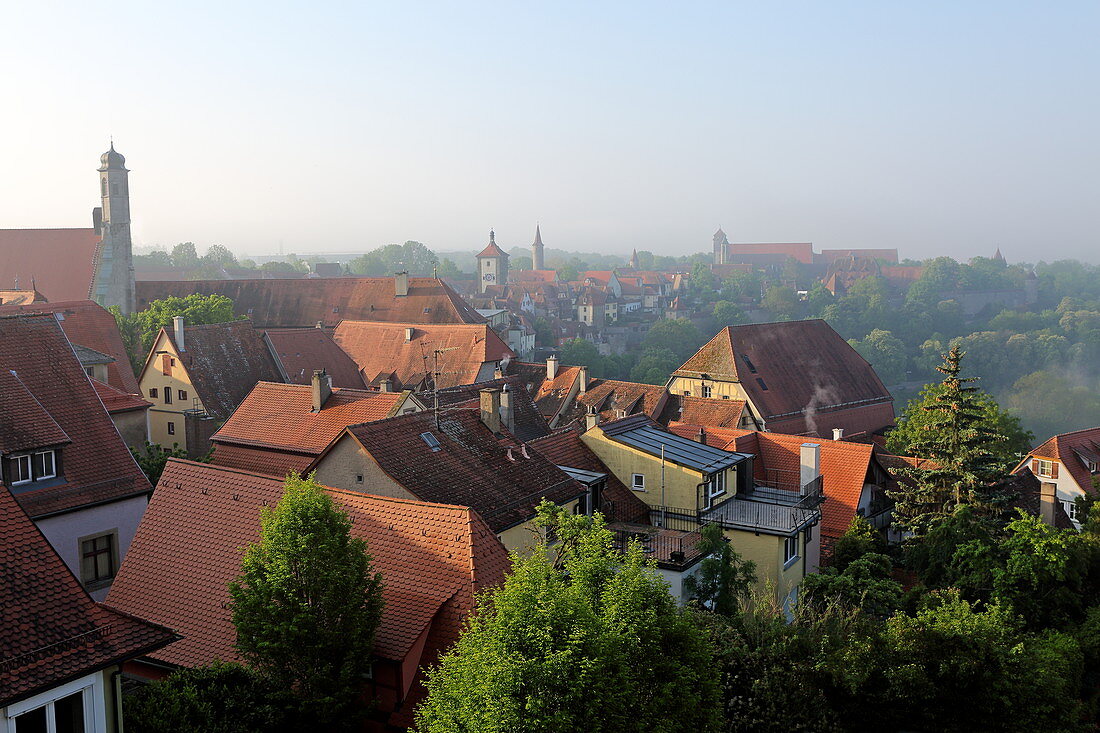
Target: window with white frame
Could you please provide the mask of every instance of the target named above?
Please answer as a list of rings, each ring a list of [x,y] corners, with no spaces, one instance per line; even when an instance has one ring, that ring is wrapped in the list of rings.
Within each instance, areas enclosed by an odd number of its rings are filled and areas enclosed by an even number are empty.
[[[1070,519],[1074,522],[1079,522],[1079,518],[1078,509],[1076,501],[1072,500],[1067,501],[1063,500],[1062,502],[1064,510]]]
[[[2,733],[89,733],[107,730],[103,694],[102,674],[94,673],[8,706],[6,713],[7,724]]]
[[[35,480],[51,478],[56,476],[56,468],[55,451],[49,450],[35,453],[33,457],[33,466]]]
[[[29,482],[33,480],[30,455],[21,455],[10,458],[9,465],[9,480],[12,485],[16,485]]]
[[[1041,477],[1053,477],[1053,461],[1047,460],[1038,460],[1038,475]]]
[[[785,566],[791,563],[799,557],[799,535],[797,534],[793,536],[785,538],[784,543],[784,564]]]
[[[725,471],[721,471],[710,475],[706,483],[707,494],[707,498],[711,500],[724,494],[726,490],[726,478]]]
[[[645,491],[645,474],[635,473],[632,476],[632,481],[631,488],[637,491]]]
[[[701,396],[704,398],[712,398],[712,389],[710,385],[702,385],[701,390]]]

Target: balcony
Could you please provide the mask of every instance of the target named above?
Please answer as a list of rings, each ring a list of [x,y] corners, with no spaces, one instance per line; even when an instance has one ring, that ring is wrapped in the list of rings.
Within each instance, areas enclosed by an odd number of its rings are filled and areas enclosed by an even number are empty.
[[[621,551],[625,550],[631,541],[638,542],[648,559],[654,560],[659,567],[670,570],[682,571],[694,565],[702,555],[698,547],[702,538],[699,524],[688,530],[678,530],[654,526],[623,523],[614,523],[607,526],[615,535],[615,545]]]
[[[703,524],[716,523],[724,528],[768,534],[788,536],[820,521],[820,506],[824,500],[821,477],[804,486],[802,493],[764,486],[756,486],[750,493],[737,495],[709,509],[696,510],[670,507],[657,507],[651,510],[650,517],[654,525],[670,529],[689,531]]]

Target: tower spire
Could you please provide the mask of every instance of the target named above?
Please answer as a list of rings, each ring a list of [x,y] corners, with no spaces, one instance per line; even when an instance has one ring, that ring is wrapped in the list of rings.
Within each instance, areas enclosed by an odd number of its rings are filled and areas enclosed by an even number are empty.
[[[544,246],[541,237],[541,231],[538,222],[536,225],[536,232],[534,241],[531,246],[532,258],[532,269],[536,270],[540,270],[544,269]]]

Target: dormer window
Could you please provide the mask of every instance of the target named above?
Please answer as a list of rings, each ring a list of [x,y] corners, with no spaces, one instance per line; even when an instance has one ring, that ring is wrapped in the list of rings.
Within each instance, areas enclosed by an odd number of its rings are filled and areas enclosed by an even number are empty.
[[[31,468],[31,455],[22,455],[14,457],[10,460],[10,482],[12,486],[30,482],[34,479]]]
[[[38,481],[56,478],[58,474],[58,456],[56,450],[45,450],[13,456],[6,459],[7,484],[13,487]]]
[[[43,479],[52,478],[56,476],[56,470],[55,451],[51,450],[34,453],[33,464],[34,476],[36,480]]]

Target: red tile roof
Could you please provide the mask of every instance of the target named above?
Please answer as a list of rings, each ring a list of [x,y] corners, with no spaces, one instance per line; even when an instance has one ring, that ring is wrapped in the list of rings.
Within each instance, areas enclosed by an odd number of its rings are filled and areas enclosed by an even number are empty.
[[[780,257],[791,257],[804,264],[813,264],[814,256],[812,243],[735,243],[727,245],[727,257],[735,262],[741,256],[749,256],[770,255]]]
[[[1093,477],[1084,461],[1088,459],[1100,467],[1100,426],[1058,435],[1052,437],[1030,452],[1028,457],[1018,465],[1014,472],[1018,472],[1034,458],[1040,458],[1059,462],[1070,474],[1081,490],[1090,493],[1095,492]]]
[[[826,499],[822,507],[821,531],[823,540],[834,541],[845,532],[853,520],[874,459],[872,445],[815,438],[811,442],[820,445],[820,467],[823,491]],[[753,466],[757,479],[773,484],[778,488],[797,492],[800,488],[800,447],[807,442],[807,437],[765,432],[756,432],[723,428],[704,428],[707,444],[727,450],[751,453],[758,457]],[[697,439],[700,430],[699,426],[671,423],[668,430],[682,437]]]
[[[882,259],[892,263],[897,263],[899,258],[897,248],[881,248],[877,249],[825,249],[815,256],[815,262],[830,264],[839,259],[851,257],[874,259]]]
[[[402,384],[412,386],[427,373],[439,371],[439,387],[448,387],[473,383],[492,374],[492,364],[515,356],[505,342],[486,324],[426,324],[346,320],[338,325],[333,335],[336,343],[354,359],[364,377],[371,382],[378,373],[395,373]],[[408,329],[412,329],[412,340],[406,339]]]
[[[310,384],[313,372],[317,370],[325,370],[332,380],[334,387],[363,388],[365,384],[354,361],[333,339],[326,330],[314,328],[296,329],[267,329],[265,337],[277,359],[287,382],[295,384]]]
[[[791,433],[816,433],[842,426],[849,433],[878,430],[893,423],[892,397],[870,365],[824,321],[811,320],[745,325],[724,328],[673,374],[698,379],[703,373],[716,380],[739,382],[769,429]],[[821,414],[858,408],[857,413],[872,406],[878,406],[873,413],[879,423],[872,426],[837,423],[838,415],[830,415],[828,424],[817,425],[825,418]],[[774,421],[783,421],[783,426],[775,425]]]
[[[115,414],[142,409],[147,409],[153,404],[135,395],[123,392],[110,385],[92,379],[91,382],[102,403],[109,414]]]
[[[239,575],[243,548],[258,539],[261,508],[275,505],[283,494],[283,481],[221,467],[174,459],[167,465],[107,601],[114,606],[176,628],[184,638],[148,656],[173,665],[193,666],[235,659],[235,630],[227,607],[227,583]],[[352,534],[366,541],[375,570],[382,575],[384,608],[374,652],[385,659],[402,661],[424,629],[430,626],[426,648],[417,663],[428,665],[455,640],[474,606],[474,594],[501,582],[509,563],[506,551],[484,522],[468,508],[427,503],[328,489],[352,518]],[[411,710],[424,690],[417,684],[405,707]]]
[[[552,283],[557,281],[557,270],[509,270],[509,279],[516,282],[535,282]]]
[[[258,382],[211,440],[215,446],[212,462],[280,477],[285,476],[288,468],[300,473],[348,426],[392,417],[406,396],[402,393],[387,393],[335,388],[319,412],[312,412],[312,386]],[[247,452],[243,448],[262,449]]]
[[[561,505],[583,494],[586,489],[539,454],[529,450],[525,458],[520,447],[507,446],[482,423],[478,410],[457,409],[441,412],[437,422],[432,410],[347,428],[349,432],[391,478],[421,500],[472,507],[498,533],[534,517],[535,507],[544,498]],[[422,433],[431,433],[439,444],[439,450],[433,450],[422,437]]]
[[[642,414],[655,419],[664,408],[668,394],[664,386],[605,379],[591,379],[585,393],[578,395],[572,408],[562,423],[583,424],[585,414],[591,407],[601,415],[601,423],[619,418],[624,411],[625,415]]]
[[[694,397],[685,395],[670,395],[658,421],[666,425],[674,421],[698,426],[739,428],[746,404],[743,400]]]
[[[96,261],[101,237],[91,228],[58,228],[54,229],[0,229],[0,271],[4,276],[0,284],[4,288],[28,288],[32,286],[50,301],[71,301],[88,299],[92,293]]]
[[[530,442],[530,447],[558,466],[565,466],[581,470],[607,474],[607,483],[603,496],[604,505],[601,509],[609,521],[649,524],[649,506],[619,480],[616,476],[580,438],[580,431],[573,426]]]
[[[0,454],[5,455],[19,451],[70,443],[70,438],[42,405],[27,388],[14,371],[0,370],[0,390],[4,403],[4,416],[0,423]]]
[[[63,330],[71,343],[90,348],[113,357],[115,362],[107,366],[108,384],[128,394],[140,394],[140,389],[113,315],[101,306],[90,300],[26,304],[15,306],[0,306],[0,315],[20,313],[56,313]]]
[[[328,327],[334,327],[343,319],[422,323],[484,323],[483,319],[449,286],[435,278],[409,278],[408,295],[396,296],[394,278],[316,278],[285,280],[228,280],[153,282],[136,282],[137,308],[145,308],[150,301],[171,296],[185,297],[193,293],[225,295],[234,301],[234,314],[249,317],[258,328],[313,327],[319,322]]]
[[[30,516],[37,517],[77,509],[87,504],[113,501],[150,492],[151,487],[123,442],[54,315],[0,316],[0,372],[16,371],[22,385],[36,400],[71,441],[62,450],[63,483],[45,488],[20,485],[17,499]],[[8,405],[8,394],[1,394],[0,399]],[[17,430],[28,426],[16,425]]]
[[[184,332],[185,350],[180,351],[172,328],[161,329],[174,347],[197,395],[207,412],[221,419],[227,419],[256,384],[261,381],[279,381],[281,376],[268,347],[249,321],[243,320],[226,323],[185,326]],[[151,353],[144,369],[156,368]]]
[[[94,602],[5,487],[0,483],[0,566],[3,570],[3,580],[0,584],[0,708],[69,680],[158,649],[178,638],[170,631],[147,623]]]

